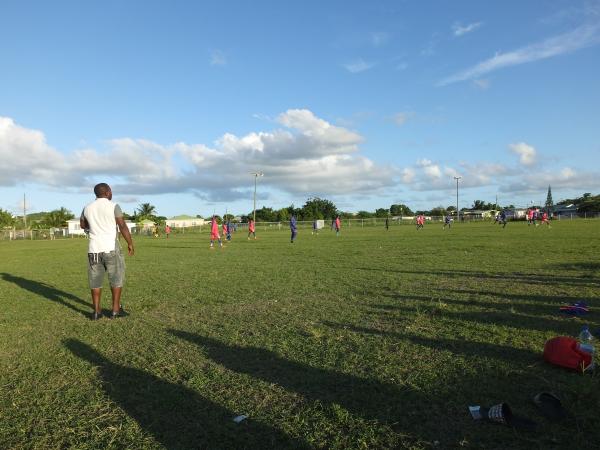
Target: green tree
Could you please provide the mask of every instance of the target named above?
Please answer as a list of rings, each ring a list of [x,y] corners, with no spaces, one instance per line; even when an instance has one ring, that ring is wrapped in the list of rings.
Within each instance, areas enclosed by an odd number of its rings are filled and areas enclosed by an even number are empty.
[[[288,208],[281,208],[281,209],[277,211],[277,221],[282,222],[288,221],[290,218],[290,216]]]
[[[490,203],[486,203],[485,201],[481,200],[475,200],[473,204],[472,209],[477,210],[490,210],[495,209],[495,205]]]
[[[15,224],[15,221],[11,213],[0,208],[0,228],[11,227]]]
[[[389,214],[389,210],[385,208],[377,208],[375,212],[375,216],[380,218],[387,217],[388,217]]]
[[[447,214],[447,210],[442,206],[437,206],[439,207],[434,208],[430,211],[429,211],[428,215],[435,216],[444,216]]]
[[[296,214],[304,220],[322,219],[335,217],[338,213],[337,208],[334,203],[329,200],[316,197],[312,198],[309,198],[301,209],[302,210]]]
[[[397,216],[406,215],[410,216],[414,214],[413,212],[407,205],[403,204],[392,204],[390,207],[390,214],[393,216]]]
[[[67,227],[67,221],[74,218],[74,214],[70,211],[64,207],[59,208],[61,209],[50,211],[52,212],[47,213],[43,220],[41,222],[42,226],[57,228],[62,228]]]
[[[263,206],[262,208],[256,210],[256,222],[273,222],[277,221],[277,214],[272,208]],[[251,211],[248,215],[249,218],[253,218],[253,214]]]
[[[551,190],[551,186],[549,184],[548,189],[547,198],[545,204],[546,212],[549,214],[551,214],[554,208],[554,204],[553,202]]]
[[[153,220],[156,214],[156,207],[148,203],[141,203],[135,213],[136,221],[139,222],[143,220],[148,219]]]
[[[592,196],[590,193],[589,195],[582,197],[577,204],[578,210],[579,213],[596,212],[600,211],[600,195]]]

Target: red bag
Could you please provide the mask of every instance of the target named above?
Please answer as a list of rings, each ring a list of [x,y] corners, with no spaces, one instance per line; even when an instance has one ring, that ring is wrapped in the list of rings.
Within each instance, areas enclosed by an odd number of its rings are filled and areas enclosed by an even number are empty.
[[[561,336],[550,339],[545,343],[543,356],[544,360],[552,364],[578,371],[586,371],[592,362],[592,355],[580,349],[577,340],[571,337]]]

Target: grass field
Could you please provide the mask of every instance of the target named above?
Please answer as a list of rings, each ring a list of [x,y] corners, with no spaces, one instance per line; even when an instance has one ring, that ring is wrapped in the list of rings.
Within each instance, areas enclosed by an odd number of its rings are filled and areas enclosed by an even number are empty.
[[[89,292],[86,284],[86,240],[0,242],[0,448],[183,448],[398,448],[577,449],[596,448],[600,440],[600,375],[580,375],[544,363],[541,356],[545,340],[557,335],[576,336],[585,322],[593,329],[600,327],[600,221],[579,220],[556,223],[551,230],[511,222],[505,229],[486,223],[457,225],[450,232],[432,224],[418,232],[412,227],[344,229],[339,239],[327,229],[317,237],[303,230],[293,246],[286,231],[260,232],[258,241],[248,241],[241,232],[223,249],[209,250],[207,234],[176,235],[170,239],[136,238],[136,256],[127,259],[128,270],[123,302],[131,316],[121,319],[90,322]],[[538,432],[517,432],[507,427],[472,421],[468,405],[491,405],[507,401],[515,412],[538,421]],[[561,424],[552,424],[537,413],[531,397],[542,390],[557,393],[572,416]],[[558,306],[580,300],[588,302],[594,311],[584,319],[560,316]],[[243,413],[249,418],[237,425],[232,419]],[[103,305],[109,308],[109,292],[105,289]]]

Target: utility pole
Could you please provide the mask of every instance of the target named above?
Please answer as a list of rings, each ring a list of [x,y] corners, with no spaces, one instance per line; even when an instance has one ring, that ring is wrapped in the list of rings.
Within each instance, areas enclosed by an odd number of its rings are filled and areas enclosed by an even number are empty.
[[[455,175],[454,178],[456,181],[456,205],[457,221],[459,221],[459,210],[458,193],[458,187],[459,181],[462,177],[460,176],[456,177]]]
[[[253,205],[253,221],[256,225],[256,199],[257,183],[257,179],[259,176],[262,177],[265,175],[261,172],[252,172],[254,173],[250,173],[255,176],[254,196]]]
[[[27,227],[26,210],[26,196],[24,192],[23,199],[23,215],[24,229],[28,228]]]

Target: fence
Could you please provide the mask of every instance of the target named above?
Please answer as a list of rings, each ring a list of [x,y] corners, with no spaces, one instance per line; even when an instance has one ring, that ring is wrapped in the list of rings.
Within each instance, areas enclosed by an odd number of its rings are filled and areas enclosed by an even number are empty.
[[[86,235],[69,234],[67,228],[40,229],[20,229],[13,228],[0,230],[0,240],[52,240],[86,238]],[[351,229],[369,227],[384,227],[386,218],[355,218],[351,219],[340,219],[342,228],[347,228]],[[556,221],[567,220],[600,219],[600,212],[587,212],[578,214],[574,213],[555,215],[552,220]],[[289,230],[289,222],[256,222],[256,232]],[[171,227],[172,234],[196,234],[210,230],[210,223],[200,226],[181,228]],[[389,227],[415,225],[415,217],[396,217],[387,219]],[[460,216],[460,222],[492,222],[494,218],[471,216]],[[132,231],[132,235],[143,236],[152,236],[154,232],[153,228],[136,228]],[[235,232],[248,233],[248,223],[232,223]],[[312,229],[314,221],[298,221],[296,226],[300,229]],[[426,224],[444,221],[444,216],[426,216]],[[331,222],[325,221],[324,231],[332,228]],[[525,217],[521,218],[509,218],[510,221],[526,221]],[[164,227],[158,228],[159,235],[164,235]]]
[[[11,229],[6,229],[0,230],[0,240],[50,240],[71,238],[74,236],[68,234],[67,228],[39,229],[19,229],[13,228]]]

